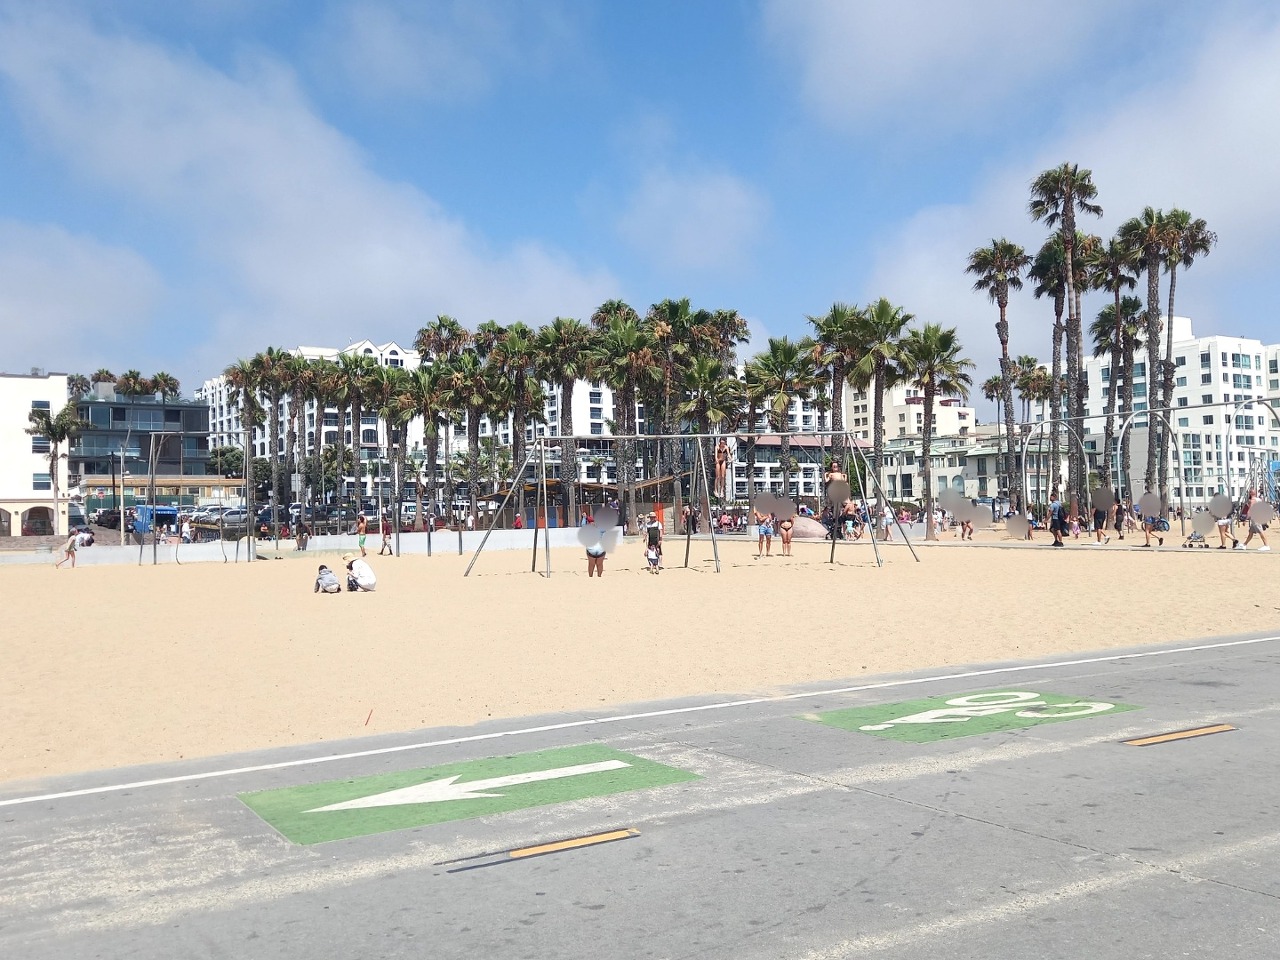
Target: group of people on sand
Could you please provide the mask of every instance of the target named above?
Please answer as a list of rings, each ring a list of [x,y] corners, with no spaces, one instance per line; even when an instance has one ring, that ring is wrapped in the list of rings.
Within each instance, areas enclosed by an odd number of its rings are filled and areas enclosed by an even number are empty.
[[[346,569],[346,588],[348,592],[373,592],[376,588],[376,576],[365,558],[351,553],[341,556]],[[320,564],[312,593],[321,593],[334,594],[342,592],[342,586],[337,574],[326,565]]]

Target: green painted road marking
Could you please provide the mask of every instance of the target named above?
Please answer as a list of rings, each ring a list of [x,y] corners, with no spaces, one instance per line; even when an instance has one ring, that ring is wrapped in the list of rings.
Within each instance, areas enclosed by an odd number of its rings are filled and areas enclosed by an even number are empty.
[[[444,765],[429,768],[241,794],[239,799],[288,839],[297,844],[310,844],[499,813],[699,779],[698,775],[598,745],[586,745]]]
[[[1139,709],[1134,705],[1093,701],[1042,692],[1003,690],[957,696],[947,696],[824,712],[815,716],[818,722],[841,728],[906,742],[923,743]]]

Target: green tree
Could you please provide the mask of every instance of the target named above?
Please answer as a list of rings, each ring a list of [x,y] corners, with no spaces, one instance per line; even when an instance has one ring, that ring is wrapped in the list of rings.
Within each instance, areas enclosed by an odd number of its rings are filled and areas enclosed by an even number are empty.
[[[235,392],[234,401],[239,410],[242,431],[243,461],[252,462],[253,453],[252,446],[253,430],[262,423],[263,412],[258,400],[258,384],[256,367],[251,359],[239,359],[223,371],[228,383]],[[254,517],[255,487],[247,477],[244,486],[245,506],[249,516]],[[251,537],[249,550],[253,550]]]
[[[1158,378],[1162,319],[1160,309],[1159,276],[1168,252],[1168,228],[1163,211],[1147,206],[1139,217],[1132,218],[1120,226],[1119,237],[1124,243],[1138,252],[1141,266],[1147,273],[1146,330],[1148,402],[1150,406],[1158,406],[1159,400],[1151,394]],[[1148,430],[1147,463],[1144,478],[1145,492],[1154,492],[1158,490],[1159,435],[1161,431],[1155,418],[1149,417]]]
[[[739,419],[744,401],[744,387],[733,371],[713,356],[694,357],[684,372],[680,391],[682,398],[675,413],[682,419],[692,421],[698,433],[707,434],[720,431]],[[714,452],[702,451],[704,469],[710,469],[714,459]],[[729,499],[731,477],[727,476],[723,497]],[[706,499],[703,504],[705,516],[710,517],[710,502]],[[709,489],[713,479],[704,478]]]
[[[1094,357],[1111,357],[1110,383],[1107,400],[1107,418],[1105,448],[1110,452],[1115,431],[1112,421],[1118,399],[1120,416],[1127,417],[1133,412],[1133,374],[1136,352],[1143,342],[1143,328],[1138,320],[1142,311],[1142,300],[1132,296],[1117,296],[1116,302],[1103,308],[1091,326],[1090,334],[1094,344]],[[1116,491],[1117,498],[1127,493],[1131,495],[1132,480],[1130,450],[1131,432],[1126,431],[1117,454],[1122,479],[1121,488]],[[1110,488],[1110,457],[1108,455],[1106,488]]]
[[[955,328],[944,328],[937,324],[925,324],[922,328],[911,329],[903,340],[898,365],[902,379],[923,391],[923,422],[921,440],[921,470],[925,496],[926,540],[937,540],[933,511],[933,492],[931,462],[931,448],[935,399],[939,396],[966,397],[972,382],[968,370],[973,368],[973,363],[961,355],[962,348]]]
[[[864,351],[861,310],[856,306],[836,301],[825,315],[807,317],[815,332],[814,358],[817,364],[829,372],[831,386],[830,399],[833,456],[843,464],[847,457],[844,429],[844,390]]]
[[[115,383],[116,379],[115,375],[108,368],[100,368],[91,375],[90,380],[93,385],[100,383]]]
[[[1124,291],[1133,289],[1136,283],[1138,255],[1135,250],[1119,238],[1113,238],[1105,246],[1099,245],[1088,259],[1089,283],[1095,289],[1110,292],[1114,297],[1111,313],[1112,322],[1117,324],[1116,328],[1104,342],[1099,340],[1096,329],[1091,331],[1095,347],[1101,342],[1108,343],[1111,376],[1106,405],[1103,448],[1106,468],[1103,472],[1103,489],[1111,490],[1112,459],[1116,454],[1114,447],[1115,428],[1114,413],[1116,408],[1118,375],[1122,367],[1123,338],[1119,323],[1123,316],[1122,297]],[[1125,374],[1124,383],[1131,388],[1130,374]]]
[[[595,331],[577,319],[557,317],[552,323],[541,328],[536,335],[536,356],[540,358],[539,375],[558,389],[560,433],[567,437],[574,437],[574,428],[572,404],[577,380],[592,378]],[[578,474],[577,450],[576,441],[563,444],[561,452],[561,478],[568,481],[562,484],[562,494],[565,500],[567,522],[574,522],[577,514]]]
[[[966,272],[977,277],[973,287],[977,291],[986,292],[999,311],[996,329],[1001,348],[1001,402],[1004,410],[1006,450],[1004,460],[1011,508],[1025,510],[1021,485],[1021,476],[1014,453],[1014,425],[1012,389],[1015,372],[1009,353],[1009,329],[1007,315],[1009,292],[1020,290],[1023,284],[1022,276],[1031,263],[1031,259],[1020,245],[1006,239],[992,239],[990,246],[975,249],[969,256]]]
[[[471,516],[478,517],[478,499],[481,474],[480,463],[480,424],[487,411],[492,408],[495,375],[492,367],[485,363],[476,349],[466,349],[448,364],[443,375],[449,399],[449,406],[460,410],[465,414],[467,446],[466,462]]]
[[[269,347],[251,358],[259,391],[265,398],[266,427],[268,432],[268,457],[272,473],[271,489],[277,503],[289,503],[283,488],[281,469],[281,404],[287,389],[287,364],[292,356],[282,348]]]
[[[216,475],[228,478],[243,477],[244,452],[239,448],[232,446],[215,447],[210,451],[208,464],[211,471]]]
[[[72,399],[77,399],[86,395],[91,390],[91,384],[89,379],[82,374],[73,374],[68,377],[68,397]]]
[[[896,384],[897,368],[896,364],[905,330],[914,317],[882,297],[859,313],[858,329],[865,348],[854,367],[852,376],[855,383],[872,394],[873,408],[873,452],[871,468],[877,491],[877,509],[882,509],[884,501],[882,483],[884,456],[884,399],[886,391]]]
[[[760,388],[764,394],[763,406],[780,438],[783,497],[791,498],[791,426],[789,422],[789,412],[793,402],[802,402],[811,396],[818,379],[815,369],[812,347],[783,337],[769,339],[767,349],[756,356],[754,365]]]
[[[430,512],[434,513],[439,500],[437,482],[440,434],[448,416],[446,380],[444,376],[447,366],[441,363],[421,365],[412,371],[405,389],[398,400],[401,406],[422,418],[424,435],[425,482],[430,493]],[[423,483],[417,483],[417,520],[419,524],[426,523],[422,494]]]
[[[1077,230],[1077,214],[1102,215],[1102,207],[1095,203],[1097,189],[1092,179],[1092,171],[1080,168],[1077,164],[1065,163],[1044,171],[1033,181],[1028,209],[1033,221],[1043,221],[1051,228],[1057,227],[1063,248],[1064,274],[1068,312],[1066,335],[1068,409],[1079,430],[1083,415],[1086,387],[1083,371],[1083,337],[1076,260],[1079,237]],[[1072,514],[1078,510],[1078,494],[1085,468],[1081,452],[1069,445],[1068,464]]]
[[[91,429],[90,425],[79,418],[75,401],[70,401],[55,415],[51,410],[31,409],[28,415],[29,426],[25,432],[31,436],[46,439],[49,448],[47,454],[51,482],[53,535],[64,535],[68,532],[61,519],[60,502],[60,463],[67,456],[64,446],[73,442],[85,429]]]
[[[595,341],[591,364],[604,381],[614,390],[614,417],[620,432],[628,438],[637,433],[637,401],[640,390],[657,382],[661,376],[652,340],[633,309],[621,301],[608,301],[592,315],[592,323],[600,332]],[[627,532],[635,532],[635,443],[630,438],[617,441],[620,505],[625,516]]]

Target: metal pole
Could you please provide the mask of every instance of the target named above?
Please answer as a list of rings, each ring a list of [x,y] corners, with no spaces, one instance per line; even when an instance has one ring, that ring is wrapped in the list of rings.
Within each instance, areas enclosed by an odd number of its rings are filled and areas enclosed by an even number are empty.
[[[400,533],[400,520],[402,512],[403,479],[399,474],[399,465],[400,461],[399,452],[401,439],[398,430],[394,439],[392,458],[393,502],[393,525],[395,540],[395,556],[399,558],[401,554]]]
[[[498,520],[514,492],[514,485],[508,491],[506,496],[491,522],[464,573],[464,577],[468,575],[483,549],[490,535],[496,527]],[[537,444],[535,440],[534,449],[530,452],[520,472],[521,477],[533,459],[537,449]],[[535,537],[534,547],[535,551],[534,567],[536,571],[536,521],[534,525]]]
[[[540,445],[541,479],[544,520],[544,528],[545,577],[551,577],[549,531],[550,527],[549,520],[549,499],[547,486],[546,443],[545,441]]]
[[[877,567],[882,567],[883,562],[878,549],[877,538],[878,526],[880,521],[880,517],[869,517],[871,528],[870,532],[872,545]],[[878,478],[872,477],[869,463],[861,446],[855,447],[857,454],[862,459],[865,475],[871,477],[874,486],[882,496],[883,490],[880,485]],[[866,502],[865,490],[863,490],[862,501]],[[832,550],[834,558],[834,539]]]
[[[716,523],[712,517],[708,517],[708,523],[712,546],[716,573],[721,572],[720,562],[718,554],[718,543],[716,533]],[[701,469],[704,494],[707,487],[707,469],[703,450],[700,442],[695,441],[696,448],[698,453],[698,465]],[[726,463],[725,491],[726,495],[729,481],[728,472],[728,467]]]

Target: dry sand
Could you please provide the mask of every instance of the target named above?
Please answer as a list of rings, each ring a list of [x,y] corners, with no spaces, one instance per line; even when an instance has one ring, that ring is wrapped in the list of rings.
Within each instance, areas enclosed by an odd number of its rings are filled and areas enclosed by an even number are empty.
[[[107,566],[54,570],[52,564],[4,569],[8,596],[0,696],[0,781],[316,741],[702,694],[738,695],[905,670],[1024,658],[1271,629],[1280,625],[1274,586],[1280,555],[1173,549],[1143,551],[1037,545],[1003,548],[947,542],[922,547],[920,564],[899,544],[886,549],[886,566],[877,570],[867,546],[840,547],[836,566],[825,564],[828,544],[796,542],[794,558],[753,559],[750,544],[720,541],[724,573],[711,573],[709,542],[693,544],[693,569],[647,574],[637,544],[626,545],[607,560],[604,580],[588,580],[579,550],[556,551],[552,578],[532,575],[528,552],[486,552],[470,578],[461,577],[466,557],[370,558],[380,579],[376,594],[312,595],[314,567],[328,557],[311,553],[249,565]],[[668,563],[683,560],[683,541],[668,543]]]

